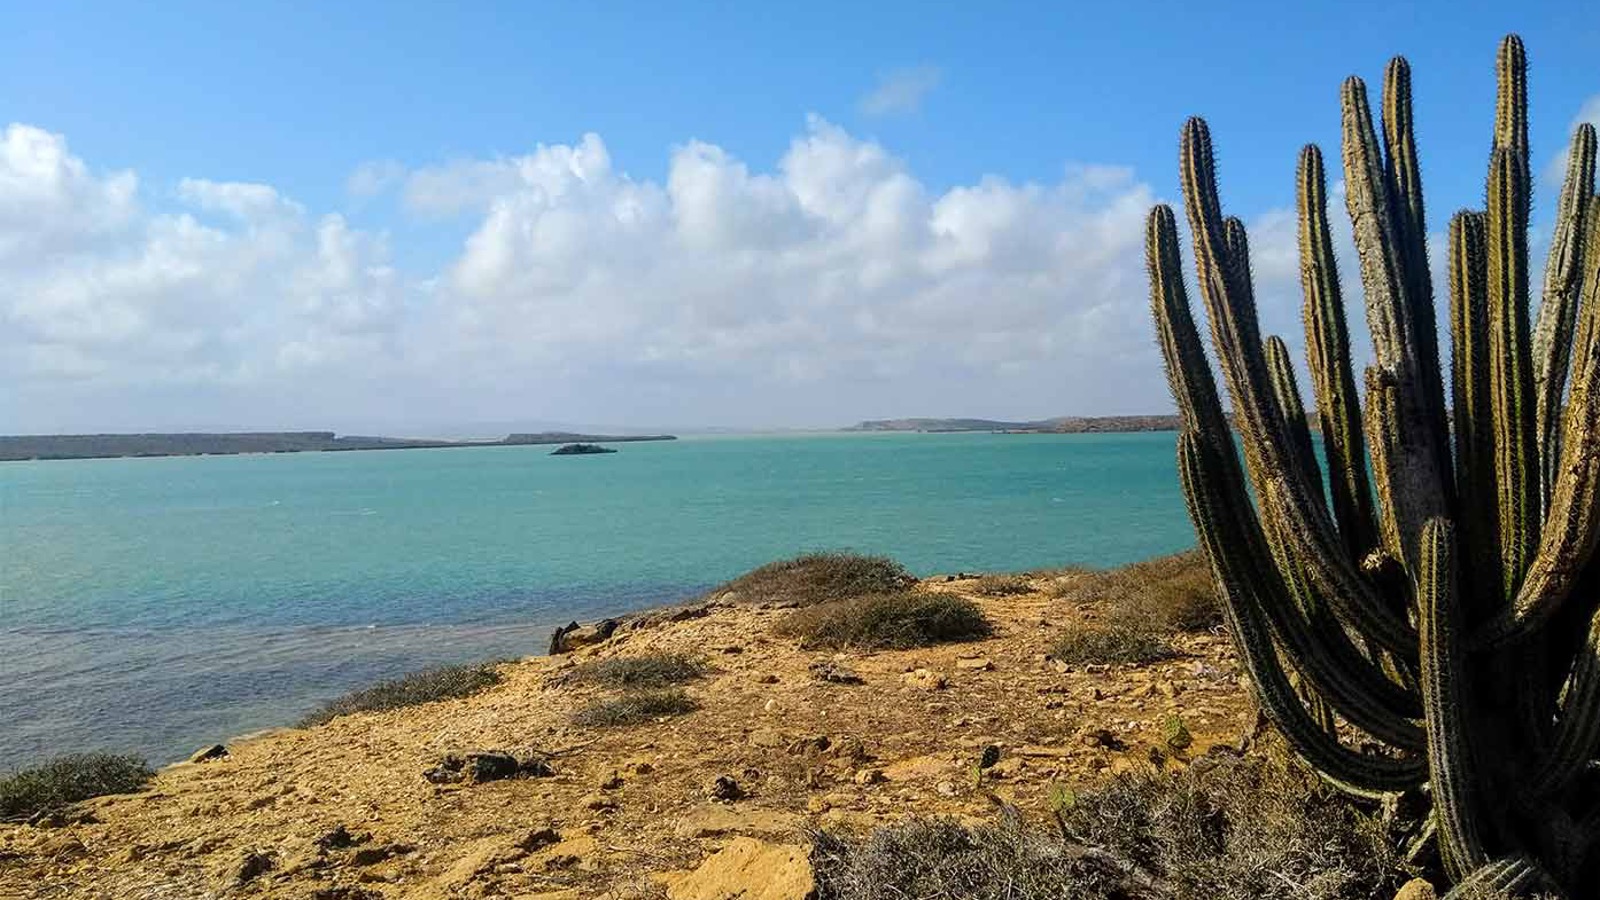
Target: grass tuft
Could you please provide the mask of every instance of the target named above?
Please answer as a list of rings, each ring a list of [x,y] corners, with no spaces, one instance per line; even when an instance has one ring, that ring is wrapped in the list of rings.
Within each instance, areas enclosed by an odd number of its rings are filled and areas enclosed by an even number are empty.
[[[916,579],[902,565],[887,557],[841,552],[818,552],[766,564],[713,589],[711,597],[732,591],[743,602],[760,602],[794,606],[808,606],[871,594],[901,591],[915,583]]]
[[[909,649],[942,643],[982,639],[992,633],[991,625],[971,600],[949,593],[906,591],[827,603],[795,611],[777,625],[776,633],[799,638],[805,648]]]
[[[684,692],[678,689],[629,692],[613,699],[599,700],[573,713],[572,722],[576,725],[587,727],[609,727],[631,725],[689,713],[697,709],[699,705]]]
[[[1301,770],[1278,761],[1214,756],[1180,774],[1122,775],[1100,788],[1078,794],[1063,792],[1057,829],[1027,823],[1014,812],[993,825],[973,826],[947,819],[915,819],[878,831],[863,840],[826,833],[815,835],[813,858],[820,900],[875,900],[886,897],[936,897],[945,900],[993,900],[997,898],[1066,898],[1088,900],[1151,896],[1229,900],[1361,900],[1391,896],[1409,875],[1377,820]]]
[[[637,656],[619,657],[592,661],[580,664],[567,673],[563,680],[572,683],[592,684],[621,689],[656,688],[697,679],[704,674],[705,668],[701,662],[687,655],[671,653],[654,653]]]
[[[1024,595],[1034,592],[1034,588],[1027,579],[1014,575],[985,575],[977,580],[968,590],[983,597],[1002,597]]]
[[[306,728],[325,723],[337,717],[359,712],[395,710],[441,700],[471,696],[499,683],[503,679],[498,670],[501,661],[485,663],[435,667],[376,684],[338,697],[306,716],[298,723],[298,727]]]
[[[1069,623],[1051,650],[1051,656],[1067,664],[1145,664],[1173,658],[1177,653],[1162,636],[1145,627],[1122,621],[1102,622],[1080,622]]]
[[[1196,550],[1142,561],[1118,568],[1058,581],[1052,591],[1056,597],[1077,604],[1097,604],[1107,606],[1114,617],[1146,623],[1150,630],[1195,632],[1211,630],[1221,624],[1221,609],[1209,568],[1202,556]]]
[[[154,774],[143,759],[135,756],[100,753],[83,753],[59,756],[44,763],[0,778],[0,822],[25,821],[39,814],[57,811],[77,802],[104,795],[134,792],[144,786]]]

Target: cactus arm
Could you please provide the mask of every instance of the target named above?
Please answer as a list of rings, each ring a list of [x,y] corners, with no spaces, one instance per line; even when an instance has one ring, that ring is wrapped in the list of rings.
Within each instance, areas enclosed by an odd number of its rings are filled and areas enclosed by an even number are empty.
[[[1486,229],[1488,266],[1489,336],[1499,533],[1504,597],[1514,596],[1537,547],[1539,532],[1539,470],[1535,405],[1527,303],[1529,286],[1527,233],[1530,203],[1530,180],[1527,138],[1526,57],[1519,39],[1509,36],[1502,44],[1497,62],[1499,83],[1495,142],[1489,170]]]
[[[1464,597],[1471,621],[1479,622],[1498,610],[1501,579],[1497,532],[1496,496],[1488,340],[1488,316],[1485,219],[1482,213],[1463,211],[1452,217],[1449,229],[1449,279],[1457,505],[1465,566],[1471,574]]]
[[[1358,393],[1350,363],[1349,339],[1336,263],[1326,211],[1326,182],[1321,152],[1315,145],[1307,145],[1301,152],[1297,173],[1300,272],[1304,298],[1303,316],[1306,335],[1307,358],[1324,447],[1331,503],[1342,542],[1350,559],[1363,560],[1377,545]]]
[[[1414,570],[1417,560],[1417,543],[1425,520],[1446,513],[1446,492],[1441,460],[1447,459],[1447,450],[1439,445],[1435,409],[1443,403],[1431,399],[1430,380],[1420,372],[1425,355],[1414,313],[1426,301],[1410,298],[1410,287],[1417,279],[1407,274],[1407,261],[1389,198],[1387,178],[1363,83],[1353,76],[1345,81],[1342,92],[1343,144],[1348,208],[1360,261],[1375,362],[1392,396],[1394,414],[1389,424],[1395,433],[1380,445],[1367,430],[1378,487],[1381,534],[1390,554]]]
[[[1450,468],[1448,420],[1445,412],[1431,274],[1428,259],[1424,200],[1414,132],[1410,64],[1402,57],[1396,57],[1386,66],[1383,96],[1382,128],[1386,150],[1385,181],[1405,283],[1406,313],[1423,394],[1420,405],[1428,419],[1430,444],[1437,455],[1436,468],[1443,476]],[[1448,495],[1449,479],[1440,480]]]
[[[1157,206],[1148,217],[1146,246],[1153,312],[1170,387],[1184,423],[1184,431],[1207,443],[1211,458],[1216,460],[1213,489],[1230,498],[1237,507],[1232,551],[1245,557],[1235,568],[1241,578],[1248,577],[1252,594],[1270,597],[1263,615],[1296,661],[1311,690],[1328,698],[1338,712],[1362,729],[1403,749],[1422,749],[1425,735],[1412,720],[1422,716],[1419,698],[1389,680],[1376,666],[1360,655],[1336,621],[1317,628],[1306,617],[1307,604],[1299,594],[1306,589],[1292,565],[1274,566],[1273,555],[1285,552],[1280,542],[1269,554],[1261,523],[1256,520],[1204,349],[1193,320],[1183,280],[1175,217],[1169,207]]]
[[[1202,120],[1194,117],[1186,123],[1180,147],[1186,210],[1195,239],[1196,264],[1221,368],[1229,387],[1251,471],[1264,508],[1284,517],[1291,526],[1281,531],[1295,543],[1293,554],[1340,617],[1371,640],[1407,661],[1416,658],[1415,631],[1401,615],[1385,605],[1342,550],[1325,505],[1317,503],[1289,456],[1289,437],[1274,421],[1270,404],[1271,390],[1253,307],[1248,301],[1247,266],[1229,257],[1227,230],[1233,229],[1242,237],[1242,228],[1227,225],[1221,215],[1209,132]]]
[[[1585,122],[1576,130],[1569,152],[1567,171],[1559,201],[1544,278],[1541,303],[1533,340],[1537,402],[1537,429],[1540,448],[1543,498],[1548,503],[1556,475],[1555,471],[1560,453],[1560,412],[1568,371],[1570,346],[1584,276],[1585,219],[1593,192],[1596,155],[1595,127]]]
[[[1494,861],[1477,869],[1458,882],[1442,900],[1478,900],[1505,895],[1518,896],[1525,895],[1533,890],[1549,888],[1550,880],[1541,868],[1530,858],[1522,856]]]
[[[1281,666],[1258,600],[1252,594],[1244,542],[1239,539],[1237,520],[1232,515],[1237,498],[1228,498],[1223,490],[1226,480],[1214,449],[1191,431],[1179,436],[1179,471],[1191,517],[1222,597],[1224,612],[1245,669],[1250,675],[1264,710],[1295,750],[1325,778],[1342,789],[1361,796],[1379,796],[1416,786],[1425,775],[1426,762],[1420,758],[1366,755],[1340,745],[1306,708]]]
[[[1301,468],[1303,477],[1314,493],[1319,502],[1325,502],[1322,474],[1319,469],[1303,403],[1287,347],[1280,337],[1274,335],[1268,337],[1264,348],[1279,416],[1289,433],[1295,463]]]
[[[1591,278],[1586,286],[1579,333],[1582,343],[1573,355],[1576,366],[1561,431],[1564,436],[1554,487],[1538,550],[1514,600],[1481,628],[1475,639],[1481,646],[1495,646],[1526,635],[1549,620],[1567,601],[1600,541],[1600,365],[1600,281]],[[1600,252],[1586,254],[1600,266]]]
[[[1585,642],[1574,660],[1569,681],[1547,757],[1542,760],[1530,782],[1530,792],[1546,797],[1557,795],[1584,769],[1600,748],[1600,612],[1591,619]]]
[[[1477,768],[1470,742],[1473,731],[1467,715],[1469,704],[1465,669],[1466,643],[1457,588],[1454,529],[1447,519],[1433,519],[1425,525],[1421,546],[1418,601],[1419,636],[1421,644],[1421,683],[1426,717],[1430,787],[1437,819],[1440,850],[1448,872],[1457,880],[1488,862],[1490,857],[1480,833]]]

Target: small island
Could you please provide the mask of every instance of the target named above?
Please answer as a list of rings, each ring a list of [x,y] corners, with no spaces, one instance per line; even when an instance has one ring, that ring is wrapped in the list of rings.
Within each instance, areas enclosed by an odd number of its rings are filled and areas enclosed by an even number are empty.
[[[550,455],[583,455],[617,453],[617,449],[604,447],[600,445],[591,443],[573,443],[564,445],[553,451]]]

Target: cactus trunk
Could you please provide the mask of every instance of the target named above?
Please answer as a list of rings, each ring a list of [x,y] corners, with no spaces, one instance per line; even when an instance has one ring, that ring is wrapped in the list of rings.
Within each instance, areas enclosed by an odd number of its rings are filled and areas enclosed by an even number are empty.
[[[1449,393],[1437,334],[1408,64],[1396,58],[1385,73],[1380,136],[1361,80],[1349,78],[1341,91],[1345,184],[1374,350],[1359,398],[1331,234],[1321,152],[1302,150],[1296,180],[1306,350],[1315,410],[1307,414],[1286,342],[1258,332],[1246,229],[1222,212],[1210,132],[1200,118],[1184,124],[1180,170],[1199,288],[1231,414],[1226,412],[1184,286],[1176,214],[1164,205],[1152,210],[1146,235],[1153,310],[1172,392],[1182,416],[1178,465],[1190,515],[1225,603],[1227,623],[1264,709],[1298,754],[1332,783],[1364,797],[1423,790],[1434,807],[1416,841],[1436,841],[1444,877],[1462,890],[1565,891],[1580,896],[1600,879],[1600,522],[1600,200],[1595,193],[1596,137],[1587,124],[1574,135],[1534,326],[1531,316],[1528,229],[1531,189],[1526,63],[1522,42],[1513,35],[1502,43],[1485,209],[1451,216],[1448,245]],[[1320,433],[1327,483],[1314,448],[1313,427]]]

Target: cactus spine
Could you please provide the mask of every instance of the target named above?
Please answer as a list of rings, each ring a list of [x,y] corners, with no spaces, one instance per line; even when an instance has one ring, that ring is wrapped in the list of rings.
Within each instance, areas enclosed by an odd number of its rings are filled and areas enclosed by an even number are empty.
[[[1361,79],[1349,78],[1340,90],[1344,176],[1373,349],[1359,398],[1330,228],[1322,153],[1310,145],[1300,155],[1296,182],[1305,342],[1315,412],[1307,415],[1286,342],[1258,331],[1246,228],[1222,211],[1209,128],[1196,117],[1181,130],[1180,171],[1199,291],[1231,413],[1226,413],[1184,284],[1176,214],[1163,204],[1150,213],[1146,238],[1153,311],[1171,390],[1182,416],[1178,465],[1189,513],[1225,603],[1227,622],[1263,707],[1296,752],[1330,781],[1358,795],[1383,796],[1424,788],[1434,808],[1417,840],[1435,841],[1448,878],[1462,889],[1582,891],[1600,880],[1600,458],[1600,199],[1595,193],[1596,135],[1586,124],[1573,137],[1534,326],[1531,320],[1528,230],[1531,190],[1525,51],[1515,35],[1501,43],[1485,209],[1452,215],[1448,235],[1449,391],[1441,358],[1407,62],[1396,58],[1385,71],[1380,135]],[[1327,487],[1313,449],[1312,425],[1321,433]]]

